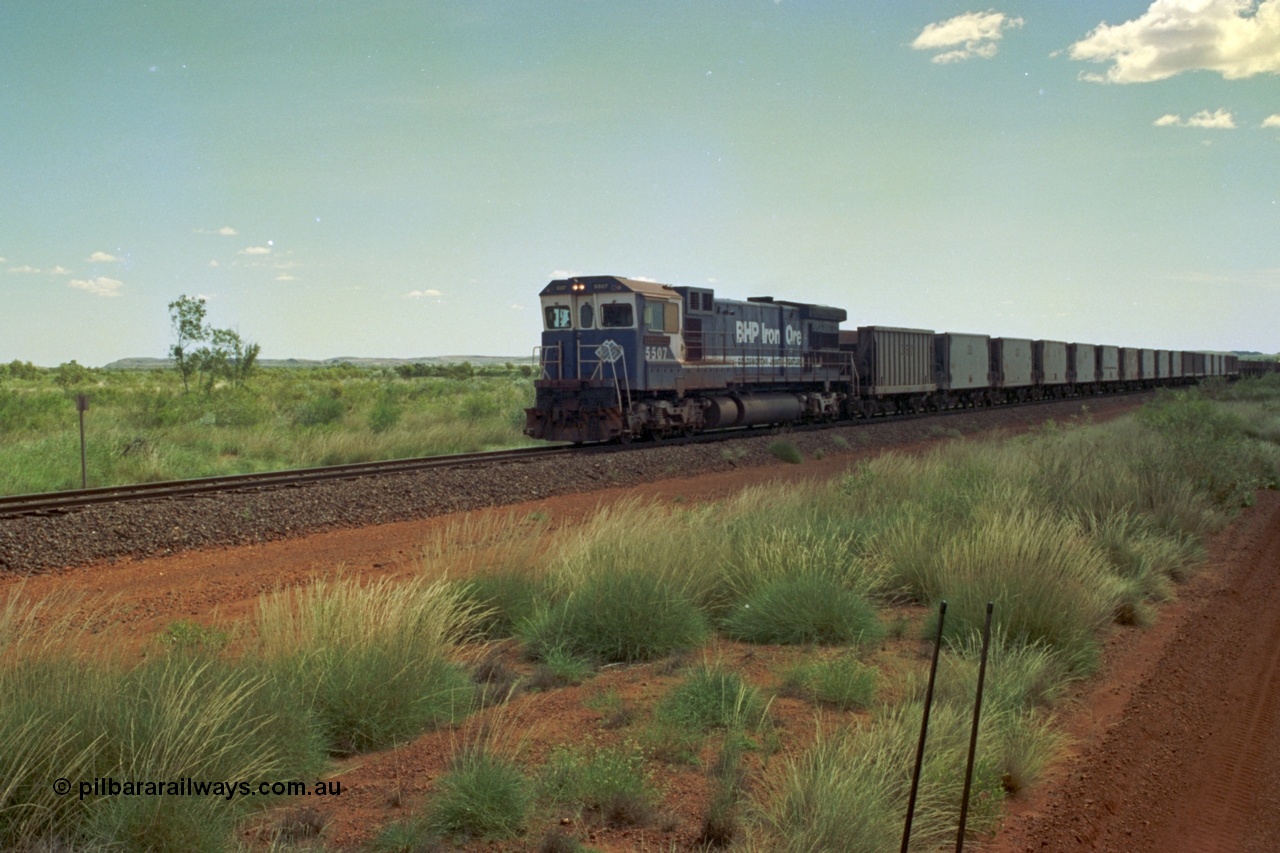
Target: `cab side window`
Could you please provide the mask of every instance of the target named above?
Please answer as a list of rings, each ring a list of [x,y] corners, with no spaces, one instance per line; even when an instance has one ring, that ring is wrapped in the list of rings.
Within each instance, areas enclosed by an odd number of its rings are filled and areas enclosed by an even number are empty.
[[[661,333],[674,334],[679,332],[679,303],[663,301],[651,301],[646,303],[645,312],[645,326],[648,331]]]
[[[651,301],[646,303],[645,308],[645,326],[648,331],[655,332],[664,332],[664,316],[663,303],[659,302]]]

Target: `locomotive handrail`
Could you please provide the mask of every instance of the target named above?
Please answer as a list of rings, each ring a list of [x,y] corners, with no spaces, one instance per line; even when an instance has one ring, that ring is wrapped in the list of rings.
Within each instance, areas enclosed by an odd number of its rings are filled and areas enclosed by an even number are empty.
[[[556,380],[563,378],[563,370],[562,347],[560,343],[555,344],[535,346],[533,350],[533,358],[538,364],[540,371],[541,379]],[[554,350],[556,355],[555,361],[547,360],[547,350]],[[548,365],[554,363],[556,368],[556,376],[551,376],[548,371]]]

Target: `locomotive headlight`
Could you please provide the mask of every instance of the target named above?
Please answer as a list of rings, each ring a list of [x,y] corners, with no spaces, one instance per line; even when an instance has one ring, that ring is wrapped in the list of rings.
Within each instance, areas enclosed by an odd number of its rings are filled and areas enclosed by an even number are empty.
[[[585,290],[585,284],[580,282],[574,282],[571,286],[571,290],[580,292]]]

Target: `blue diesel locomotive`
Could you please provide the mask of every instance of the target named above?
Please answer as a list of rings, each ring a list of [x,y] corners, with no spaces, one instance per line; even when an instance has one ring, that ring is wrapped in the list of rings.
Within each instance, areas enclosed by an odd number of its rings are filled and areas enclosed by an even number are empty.
[[[526,410],[525,433],[533,438],[581,443],[688,434],[746,426],[810,422],[1146,388],[1197,381],[1206,376],[1236,377],[1240,369],[1235,356],[956,334],[876,326],[841,331],[848,314],[841,308],[760,297],[740,301],[719,298],[711,288],[676,286],[617,276],[581,276],[551,281],[540,293],[544,331],[536,355],[535,405]]]
[[[527,410],[526,434],[536,438],[578,442],[662,436],[751,425],[838,418],[851,367],[850,354],[839,349],[839,324],[848,317],[843,309],[763,298],[735,301],[717,298],[710,287],[678,287],[614,276],[585,276],[551,281],[540,293],[544,325],[534,407]]]

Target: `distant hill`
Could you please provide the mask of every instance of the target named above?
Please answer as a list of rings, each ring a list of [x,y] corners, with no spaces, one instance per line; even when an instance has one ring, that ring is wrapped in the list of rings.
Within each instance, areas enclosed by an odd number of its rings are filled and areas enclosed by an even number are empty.
[[[393,367],[403,364],[457,364],[468,362],[474,365],[485,365],[511,363],[516,365],[528,363],[529,356],[446,355],[416,358],[337,357],[320,360],[298,359],[258,359],[258,366],[266,368],[292,368],[327,367],[345,364],[368,368]],[[173,363],[170,359],[141,357],[119,359],[103,366],[106,370],[156,370],[173,368]]]

